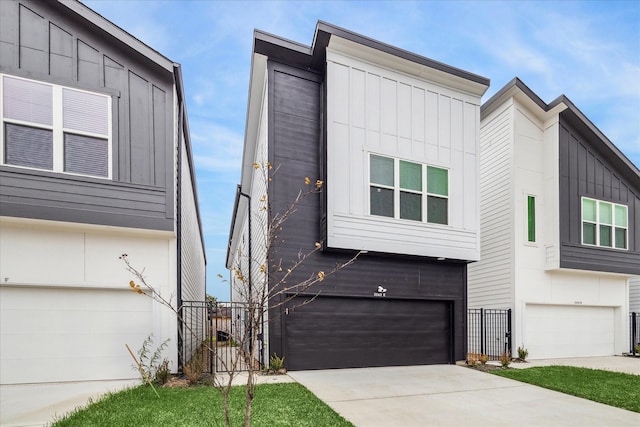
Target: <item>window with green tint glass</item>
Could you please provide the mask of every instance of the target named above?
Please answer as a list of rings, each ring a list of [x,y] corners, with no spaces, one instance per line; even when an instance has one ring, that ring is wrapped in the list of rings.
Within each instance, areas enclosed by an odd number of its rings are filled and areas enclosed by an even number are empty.
[[[628,249],[628,210],[627,206],[609,202],[583,197],[582,202],[582,244],[621,249]]]
[[[408,161],[378,155],[370,154],[369,172],[370,186],[370,214],[416,221],[425,221],[433,223],[448,224],[448,170]],[[423,191],[426,182],[427,192]]]
[[[527,241],[532,243],[536,242],[536,223],[535,204],[535,200],[536,200],[535,196],[528,195],[527,198]]]
[[[439,195],[444,196],[448,196],[448,170],[436,167],[428,166],[427,169],[427,192],[431,194]]]

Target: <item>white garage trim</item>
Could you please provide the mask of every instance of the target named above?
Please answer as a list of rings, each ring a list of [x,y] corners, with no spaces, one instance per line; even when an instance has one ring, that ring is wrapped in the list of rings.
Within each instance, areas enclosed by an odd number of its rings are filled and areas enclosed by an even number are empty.
[[[615,307],[603,306],[544,305],[539,304],[526,304],[524,323],[524,345],[529,352],[529,359],[576,357],[607,356],[615,354]]]

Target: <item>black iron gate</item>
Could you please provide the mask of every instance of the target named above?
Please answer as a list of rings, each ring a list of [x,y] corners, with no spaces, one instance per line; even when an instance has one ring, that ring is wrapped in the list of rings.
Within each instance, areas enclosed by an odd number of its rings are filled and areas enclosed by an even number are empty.
[[[511,309],[481,309],[468,309],[468,321],[467,325],[468,329],[467,333],[468,337],[468,353],[484,354],[489,356],[489,360],[499,360],[501,355],[505,352],[511,352],[512,345],[511,338]]]
[[[235,371],[248,371],[248,357],[249,315],[247,303],[228,302],[184,301],[181,310],[182,324],[179,349],[179,359],[180,371],[184,373],[184,367],[189,364],[198,365],[207,373]],[[254,366],[262,366],[262,360],[254,361]],[[255,331],[254,335],[260,339],[259,331]]]

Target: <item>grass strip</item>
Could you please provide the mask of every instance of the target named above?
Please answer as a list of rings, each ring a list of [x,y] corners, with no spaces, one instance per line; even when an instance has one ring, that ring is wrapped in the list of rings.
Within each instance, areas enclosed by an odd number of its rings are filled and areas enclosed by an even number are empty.
[[[224,426],[224,418],[221,392],[212,387],[168,388],[159,388],[160,399],[145,385],[106,395],[100,400],[83,409],[79,409],[56,421],[52,426],[157,426],[161,425],[174,426]],[[252,426],[353,426],[339,415],[302,385],[295,383],[257,385],[255,399],[252,406]],[[243,425],[245,405],[244,386],[232,387],[230,398],[230,413],[232,426]]]
[[[549,366],[547,367],[536,367],[524,369],[510,369],[489,371],[493,374],[557,391],[624,409],[640,413],[640,376],[601,370],[564,366]]]

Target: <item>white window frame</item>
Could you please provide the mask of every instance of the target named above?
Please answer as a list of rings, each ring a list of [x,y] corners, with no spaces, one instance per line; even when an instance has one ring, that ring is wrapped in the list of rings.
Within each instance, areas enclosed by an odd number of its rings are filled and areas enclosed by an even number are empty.
[[[627,251],[629,246],[628,234],[629,232],[629,227],[628,206],[621,204],[603,200],[601,200],[582,196],[580,202],[580,210],[581,214],[580,218],[581,244],[586,246],[613,249],[623,251]],[[596,218],[595,222],[593,221],[584,220],[583,205],[584,200],[589,200],[595,202],[596,210]],[[612,217],[611,224],[605,224],[600,222],[600,204],[602,203],[610,204],[612,207]],[[584,228],[583,226],[584,222],[595,225],[595,244],[587,243],[584,242]],[[600,225],[611,226],[611,246],[601,245],[600,242]],[[626,226],[622,227],[615,224],[615,214],[616,206],[624,208],[626,215]],[[625,230],[625,247],[623,248],[616,247],[616,228],[621,228]]]
[[[113,146],[112,130],[113,126],[112,113],[112,97],[103,93],[90,91],[12,75],[0,73],[0,165],[32,170],[40,170],[71,175],[111,180],[113,172],[112,158]],[[4,76],[14,79],[26,81],[48,86],[52,88],[52,106],[53,110],[52,125],[45,125],[40,123],[14,119],[4,117]],[[27,166],[10,164],[5,163],[5,123],[52,131],[53,135],[52,147],[53,155],[53,169],[44,169]],[[107,101],[107,135],[63,127],[63,93],[64,89],[104,97]],[[100,139],[107,139],[107,176],[94,175],[64,171],[64,137],[65,133]]]
[[[408,159],[401,158],[373,152],[369,152],[367,158],[368,159],[367,166],[367,213],[371,216],[379,218],[392,218],[397,220],[406,221],[413,223],[422,223],[437,226],[450,227],[450,205],[449,201],[450,195],[450,169],[445,167],[423,163]],[[394,217],[389,217],[371,213],[371,206],[370,191],[371,187],[376,187],[393,190],[394,212]],[[394,160],[394,185],[392,186],[381,184],[371,182],[371,156],[376,156]],[[421,177],[422,191],[405,189],[400,186],[400,161],[417,164],[421,166]],[[419,194],[421,197],[421,221],[400,217],[400,192]],[[427,181],[427,167],[433,167],[447,171],[447,196],[428,192]],[[427,221],[427,201],[429,196],[441,198],[447,200],[447,220],[446,224]]]
[[[537,196],[533,194],[529,193],[524,193],[524,241],[526,245],[531,246],[538,246],[538,205]],[[533,198],[534,208],[534,215],[533,219],[534,229],[534,241],[529,240],[529,198]]]

